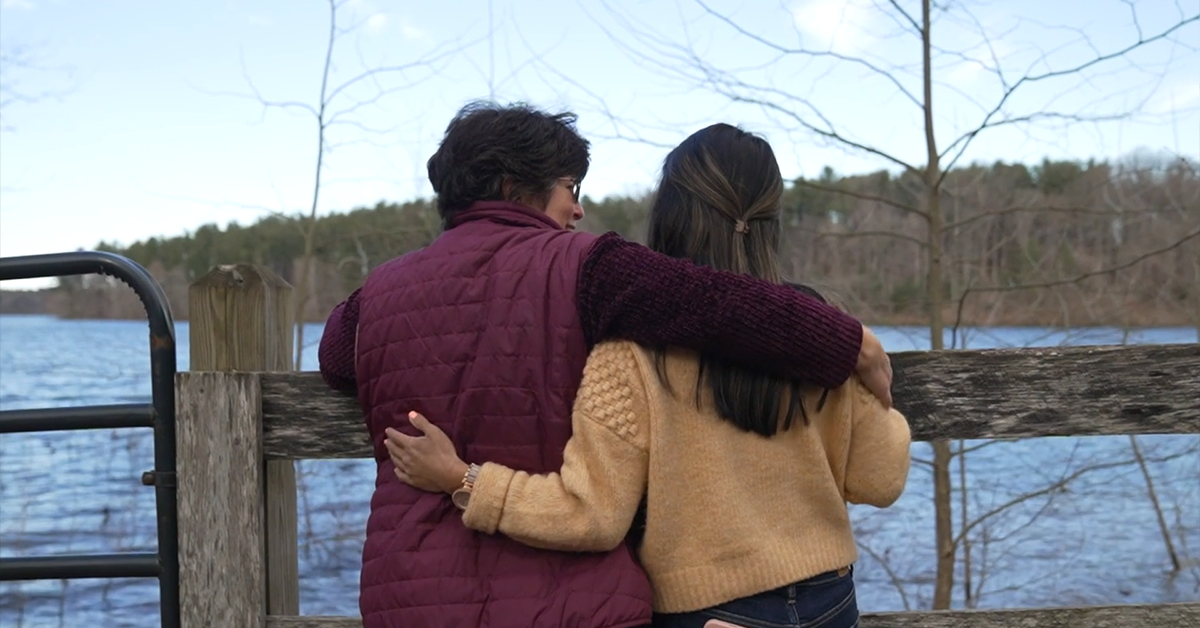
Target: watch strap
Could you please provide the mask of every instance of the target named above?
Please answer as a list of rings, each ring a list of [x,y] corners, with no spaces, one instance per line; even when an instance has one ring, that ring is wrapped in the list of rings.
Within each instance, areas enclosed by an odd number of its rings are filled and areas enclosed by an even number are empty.
[[[452,501],[460,510],[466,510],[475,483],[479,474],[481,467],[477,464],[470,464],[464,475],[461,486],[451,494]]]

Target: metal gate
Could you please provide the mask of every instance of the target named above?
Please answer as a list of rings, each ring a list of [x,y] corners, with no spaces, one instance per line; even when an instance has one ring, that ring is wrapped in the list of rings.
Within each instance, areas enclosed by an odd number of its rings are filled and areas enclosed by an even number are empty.
[[[146,427],[154,429],[154,470],[143,474],[142,483],[155,487],[156,506],[157,552],[96,555],[42,556],[0,559],[0,581],[89,578],[156,577],[160,582],[161,628],[180,627],[174,381],[176,370],[176,344],[173,320],[167,299],[161,287],[142,266],[124,257],[104,252],[75,252],[69,253],[0,258],[0,281],[7,280],[93,274],[110,275],[133,288],[145,308],[149,320],[152,400],[150,404],[124,404],[6,411],[0,412],[0,433]]]

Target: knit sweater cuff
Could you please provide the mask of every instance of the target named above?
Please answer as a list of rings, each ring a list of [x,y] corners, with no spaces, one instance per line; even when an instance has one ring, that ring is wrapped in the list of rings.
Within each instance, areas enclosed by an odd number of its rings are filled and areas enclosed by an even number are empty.
[[[855,370],[863,334],[862,323],[837,309],[786,286],[774,284],[745,275],[715,270],[663,255],[611,233],[598,238],[581,266],[578,284],[578,307],[586,338],[592,346],[606,339],[628,339],[647,346],[678,346],[762,368],[828,388],[840,387]]]
[[[515,473],[512,469],[493,463],[486,463],[482,466],[473,486],[468,506],[463,514],[463,522],[466,527],[493,535],[498,530],[509,487]]]
[[[359,319],[359,298],[360,290],[356,290],[332,311],[326,322],[318,350],[319,370],[324,381],[333,390],[356,392],[355,344]]]

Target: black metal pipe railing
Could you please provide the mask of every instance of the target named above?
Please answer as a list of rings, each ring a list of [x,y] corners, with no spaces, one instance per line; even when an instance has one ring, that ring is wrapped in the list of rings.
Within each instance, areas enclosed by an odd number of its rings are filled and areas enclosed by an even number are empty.
[[[0,411],[0,433],[17,433],[47,431],[63,431],[142,427],[155,427],[155,412],[152,404],[116,404],[108,405],[61,408],[48,408]]]
[[[13,580],[31,580],[91,578],[146,577],[158,577],[161,572],[158,553],[123,553],[121,554],[52,556],[0,558],[0,565]]]
[[[107,275],[121,280],[132,288],[143,304],[149,321],[152,401],[149,413],[154,435],[154,470],[142,480],[155,486],[157,545],[157,554],[7,558],[0,560],[0,580],[14,580],[128,576],[133,577],[157,577],[159,581],[161,627],[180,628],[180,618],[175,424],[175,404],[176,344],[174,324],[166,294],[146,269],[131,260],[109,252],[82,252],[0,258],[0,281],[91,274]],[[77,408],[11,411],[0,418],[0,434],[9,426],[20,428],[63,429],[56,426],[72,422],[87,428],[106,422],[124,423],[115,427],[146,426],[146,409],[129,406],[94,406],[90,408]],[[37,418],[45,425],[30,425]],[[33,431],[29,429],[15,429],[11,431]]]

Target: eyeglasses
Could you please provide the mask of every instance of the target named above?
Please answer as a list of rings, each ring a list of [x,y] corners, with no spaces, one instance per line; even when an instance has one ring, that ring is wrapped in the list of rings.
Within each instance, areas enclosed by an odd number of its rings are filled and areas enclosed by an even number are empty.
[[[566,182],[570,184],[568,188],[572,195],[575,202],[580,203],[580,195],[581,183],[574,178],[566,177],[561,177],[556,180],[556,185],[560,182]]]

